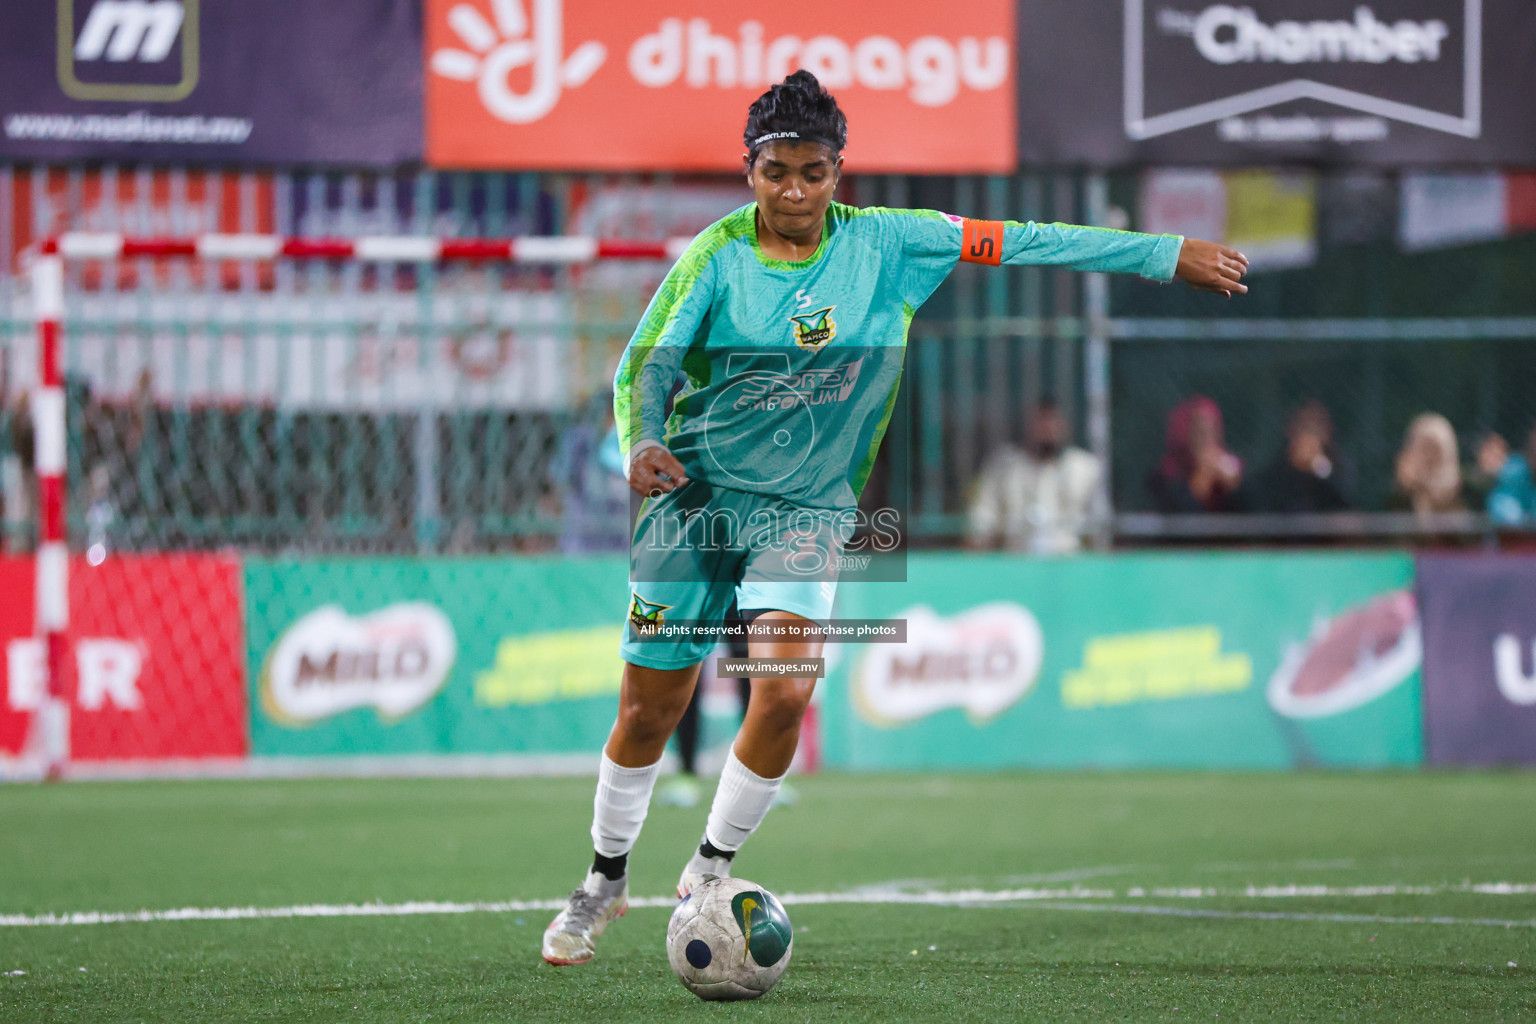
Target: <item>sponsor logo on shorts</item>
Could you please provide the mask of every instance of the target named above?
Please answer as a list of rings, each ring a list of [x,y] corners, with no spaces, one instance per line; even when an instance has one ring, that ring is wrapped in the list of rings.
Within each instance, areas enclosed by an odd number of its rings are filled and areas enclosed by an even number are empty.
[[[642,635],[654,632],[664,624],[665,620],[664,612],[673,606],[649,601],[636,593],[632,596],[629,618],[631,625]]]

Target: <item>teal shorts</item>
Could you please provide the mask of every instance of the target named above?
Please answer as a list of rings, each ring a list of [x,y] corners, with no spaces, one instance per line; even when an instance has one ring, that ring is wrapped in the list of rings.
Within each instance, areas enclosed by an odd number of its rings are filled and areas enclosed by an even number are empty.
[[[839,556],[851,532],[847,513],[800,507],[776,497],[725,488],[696,479],[660,498],[643,503],[632,540],[629,615],[619,653],[626,662],[653,668],[681,668],[702,662],[719,640],[703,636],[690,639],[645,637],[641,631],[671,622],[722,623],[733,601],[742,615],[765,610],[786,611],[820,623],[830,618],[836,589]]]

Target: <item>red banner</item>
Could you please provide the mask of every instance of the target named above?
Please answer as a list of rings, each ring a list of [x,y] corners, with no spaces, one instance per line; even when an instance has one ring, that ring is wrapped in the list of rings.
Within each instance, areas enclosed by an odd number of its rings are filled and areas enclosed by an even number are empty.
[[[248,751],[240,566],[235,558],[204,555],[117,556],[94,568],[81,559],[71,560],[69,649],[62,682],[71,710],[71,761],[101,761],[244,757]],[[0,750],[1,755],[19,755],[26,742],[32,716],[43,696],[43,647],[34,635],[35,561],[10,557],[0,564]]]
[[[839,4],[794,0],[750,8],[711,0],[641,0],[613,5],[579,0],[426,0],[426,122],[428,162],[441,166],[473,168],[637,169],[733,171],[741,168],[742,135],[749,103],[800,67],[814,72],[849,116],[849,172],[1007,172],[1015,163],[1014,0],[977,0],[945,6],[901,0],[855,0]]]

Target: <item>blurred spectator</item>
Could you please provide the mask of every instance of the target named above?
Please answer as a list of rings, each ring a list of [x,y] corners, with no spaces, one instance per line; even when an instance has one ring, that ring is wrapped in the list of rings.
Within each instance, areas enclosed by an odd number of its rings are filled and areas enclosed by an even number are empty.
[[[1510,456],[1508,443],[1499,433],[1491,431],[1483,436],[1478,443],[1475,460],[1464,472],[1464,493],[1468,507],[1474,509],[1485,508],[1491,494],[1497,485],[1501,473]]]
[[[1306,403],[1291,416],[1286,428],[1286,449],[1256,482],[1256,503],[1265,511],[1281,513],[1321,513],[1341,511],[1351,507],[1344,482],[1346,475],[1334,442],[1333,424],[1327,408],[1314,399]]]
[[[974,485],[974,495],[969,512],[968,546],[975,548],[999,548],[1048,555],[1076,553],[1081,547],[1082,535],[1088,527],[1102,472],[1099,460],[1087,451],[1069,445],[1069,428],[1065,417],[1053,400],[1043,400],[1029,412],[1024,448],[1008,445],[994,451]]]
[[[1148,484],[1158,510],[1165,513],[1240,512],[1248,510],[1250,499],[1245,483],[1243,461],[1225,447],[1222,414],[1215,400],[1196,394],[1174,408],[1168,416],[1163,459]]]
[[[1457,441],[1454,429],[1445,417],[1436,413],[1422,413],[1409,426],[1403,446],[1396,460],[1395,486],[1389,505],[1393,510],[1413,512],[1420,517],[1465,510],[1467,506],[1464,483],[1459,464]]]
[[[24,550],[36,503],[34,485],[35,437],[30,410],[30,394],[22,390],[6,412],[11,451],[0,452],[0,502],[3,506],[3,517],[0,521],[0,548],[4,548],[8,538],[15,550]]]
[[[1497,524],[1513,526],[1536,526],[1536,481],[1533,477],[1533,469],[1536,465],[1536,425],[1533,425],[1527,436],[1523,453],[1511,455],[1502,464],[1496,477],[1496,483],[1488,497],[1486,507],[1490,516]]]
[[[553,469],[561,504],[562,530],[558,547],[565,553],[627,550],[629,538],[629,487],[624,476],[618,439],[614,422],[612,393],[602,392],[592,398],[584,415],[563,433]]]

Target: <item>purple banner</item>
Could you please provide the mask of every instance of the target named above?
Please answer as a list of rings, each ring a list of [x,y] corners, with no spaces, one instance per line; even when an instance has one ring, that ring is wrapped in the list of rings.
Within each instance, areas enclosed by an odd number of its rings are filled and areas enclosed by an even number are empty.
[[[1505,555],[1457,556],[1424,556],[1417,562],[1417,585],[1424,632],[1423,686],[1427,760],[1432,764],[1465,765],[1536,763],[1536,558]]]
[[[1105,166],[1146,163],[1248,165],[1296,161],[1382,165],[1524,164],[1536,161],[1536,6],[1528,0],[1248,0],[1233,4],[1198,0],[1020,0],[1018,26],[1019,148],[1021,163]]]
[[[202,0],[31,0],[8,6],[0,43],[0,160],[114,159],[162,162],[392,165],[420,159],[422,148],[422,49],[420,0],[262,0],[258,3]]]

